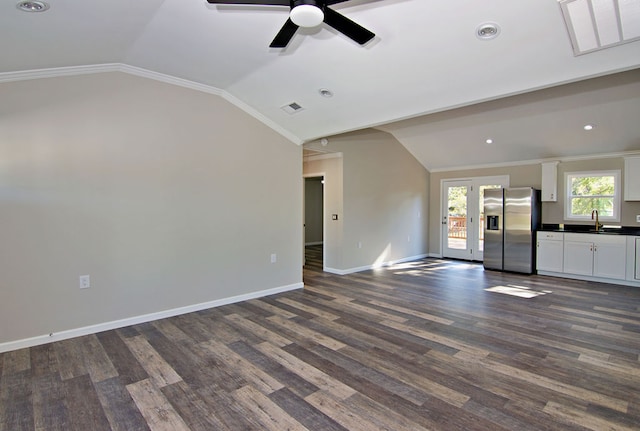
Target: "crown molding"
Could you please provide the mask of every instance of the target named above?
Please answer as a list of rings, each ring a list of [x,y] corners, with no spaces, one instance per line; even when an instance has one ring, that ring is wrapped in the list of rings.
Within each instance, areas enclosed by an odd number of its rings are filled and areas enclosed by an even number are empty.
[[[539,164],[547,162],[566,162],[586,160],[612,158],[620,158],[628,156],[640,155],[640,152],[636,151],[628,151],[624,152],[619,152],[598,154],[560,157],[527,160],[515,162],[509,162],[461,166],[453,167],[429,169],[429,173],[434,173],[481,169],[519,166]]]
[[[303,157],[304,161],[316,161],[343,157],[343,153],[342,152],[339,152],[335,153],[329,153],[316,155],[306,156]]]
[[[229,102],[253,117],[297,145],[301,146],[304,142],[302,139],[283,128],[263,115],[255,109],[226,91],[223,90],[222,97]]]
[[[121,63],[118,71],[132,75],[149,79],[161,82],[210,94],[219,96],[223,96],[224,91],[216,87],[207,85],[161,73],[155,72],[150,70],[124,64]]]
[[[38,79],[79,75],[121,71],[122,65],[118,63],[107,63],[109,64],[88,65],[53,68],[28,70],[24,71],[10,72],[6,72],[0,73],[0,83],[19,81]]]
[[[224,90],[215,87],[180,78],[121,63],[104,64],[64,67],[0,73],[0,83],[49,78],[111,72],[120,72],[198,91],[221,97],[238,108],[297,145],[303,145],[303,140],[271,120],[246,103]]]

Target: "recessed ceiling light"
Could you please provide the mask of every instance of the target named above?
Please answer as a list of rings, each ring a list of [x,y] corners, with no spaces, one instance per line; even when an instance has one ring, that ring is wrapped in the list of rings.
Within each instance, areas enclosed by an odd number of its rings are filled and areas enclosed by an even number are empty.
[[[318,90],[320,95],[326,98],[328,98],[333,97],[333,93],[330,90],[326,89],[323,88],[323,89]]]
[[[493,140],[489,138],[490,139],[486,139],[486,144],[492,144],[493,142]]]
[[[484,40],[488,40],[496,38],[500,33],[500,27],[495,23],[488,22],[480,25],[476,28],[476,35],[479,39]]]
[[[16,6],[19,10],[27,12],[43,12],[49,9],[49,4],[45,2],[41,1],[34,1],[26,0],[18,3]]]
[[[587,131],[593,130],[594,126],[592,124],[588,124],[584,126],[583,129]]]

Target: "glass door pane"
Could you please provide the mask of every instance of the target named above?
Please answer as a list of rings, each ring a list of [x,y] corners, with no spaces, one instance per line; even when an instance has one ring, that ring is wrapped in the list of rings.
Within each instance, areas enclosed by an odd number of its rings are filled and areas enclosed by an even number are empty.
[[[467,249],[467,199],[468,187],[464,186],[453,186],[448,188],[448,236],[447,234],[448,247],[454,249]]]
[[[462,259],[471,259],[471,245],[473,242],[469,235],[471,225],[468,213],[469,196],[471,188],[471,182],[465,180],[461,181],[448,181],[443,183],[443,219],[442,223],[443,253],[443,257],[448,257]]]

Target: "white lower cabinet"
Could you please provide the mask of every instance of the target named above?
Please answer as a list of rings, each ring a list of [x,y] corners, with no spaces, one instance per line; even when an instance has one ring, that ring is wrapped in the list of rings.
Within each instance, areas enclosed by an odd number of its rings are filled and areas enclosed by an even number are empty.
[[[599,234],[564,233],[564,262],[563,273],[624,280],[626,276],[626,237],[613,235]]]
[[[610,236],[603,241],[604,238],[599,238],[599,241],[594,244],[594,262],[593,275],[599,277],[619,279],[625,279],[626,261],[626,237]]]
[[[635,241],[635,274],[634,278],[637,280],[640,280],[640,238],[636,238]]]
[[[627,280],[634,282],[640,282],[640,237],[632,236],[627,236]]]
[[[591,242],[566,240],[564,246],[564,263],[563,272],[570,274],[593,276],[593,243]]]
[[[640,287],[640,236],[615,235],[603,233],[597,234],[583,233],[538,231],[537,236],[537,270],[540,274],[587,280],[601,281]]]
[[[561,272],[563,271],[563,233],[559,232],[551,232],[539,231],[537,234],[537,251],[536,253],[537,269],[542,271]]]

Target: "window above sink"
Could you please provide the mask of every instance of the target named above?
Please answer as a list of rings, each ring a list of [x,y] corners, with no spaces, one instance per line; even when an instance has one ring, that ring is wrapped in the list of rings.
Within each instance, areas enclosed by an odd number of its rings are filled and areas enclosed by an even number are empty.
[[[620,170],[611,170],[609,171],[571,172],[565,173],[565,220],[590,221],[594,219],[596,209],[599,221],[620,222]]]

